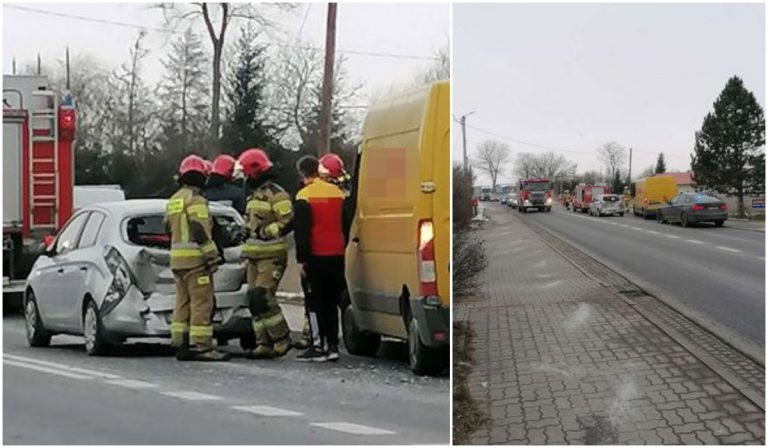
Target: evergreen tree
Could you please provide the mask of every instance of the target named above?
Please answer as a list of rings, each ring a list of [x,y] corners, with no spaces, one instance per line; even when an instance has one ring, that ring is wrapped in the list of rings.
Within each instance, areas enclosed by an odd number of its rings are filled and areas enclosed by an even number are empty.
[[[666,171],[666,166],[663,152],[659,154],[656,165],[655,170],[655,174],[665,173]]]
[[[173,154],[173,158],[179,158],[190,152],[203,150],[203,148],[189,148],[190,143],[203,141],[208,127],[209,89],[207,71],[208,58],[204,51],[201,38],[189,29],[173,43],[166,59],[162,62],[165,69],[164,79],[161,83],[158,96],[163,106],[162,114],[163,122],[163,146],[166,151]]]
[[[612,181],[612,190],[614,194],[622,194],[625,185],[621,178],[620,172],[616,170],[614,178]]]
[[[764,193],[764,165],[765,123],[764,114],[753,94],[745,88],[741,79],[735,76],[730,79],[713,105],[714,111],[707,114],[700,131],[696,132],[694,152],[691,165],[696,183],[701,187],[714,190],[722,194],[736,195],[738,201],[738,216],[744,216],[744,195]]]
[[[267,81],[265,70],[266,47],[256,43],[257,34],[251,26],[242,29],[241,33],[236,45],[236,57],[229,80],[227,114],[223,129],[223,148],[225,153],[238,154],[247,148],[256,147],[266,148],[274,143],[273,132],[267,120],[268,116],[265,92]]]

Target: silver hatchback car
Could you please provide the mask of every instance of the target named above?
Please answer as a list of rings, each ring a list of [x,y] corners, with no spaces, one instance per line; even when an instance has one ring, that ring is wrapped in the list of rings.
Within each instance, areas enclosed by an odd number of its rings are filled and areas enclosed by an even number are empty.
[[[86,352],[91,355],[103,354],[129,337],[168,337],[175,298],[174,276],[170,268],[170,242],[163,222],[167,200],[149,199],[96,204],[77,211],[36,261],[26,282],[24,301],[27,340],[30,346],[47,346],[54,334],[84,335]],[[220,342],[238,336],[244,348],[252,346],[251,314],[248,306],[245,262],[240,259],[239,243],[244,220],[232,207],[211,203],[210,208],[215,224],[215,238],[223,250],[224,262],[213,276],[216,303],[213,318],[215,333]]]

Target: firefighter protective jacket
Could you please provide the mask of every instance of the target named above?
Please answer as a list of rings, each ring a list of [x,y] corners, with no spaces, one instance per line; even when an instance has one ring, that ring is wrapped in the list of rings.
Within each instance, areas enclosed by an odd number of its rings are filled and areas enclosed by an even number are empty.
[[[219,257],[219,253],[211,238],[211,221],[207,201],[198,188],[183,186],[169,199],[166,209],[165,222],[171,236],[171,270],[188,270],[214,263]]]
[[[345,239],[343,227],[343,205],[345,198],[344,192],[337,186],[318,178],[314,178],[303,188],[297,193],[295,206],[294,231],[296,243],[297,262],[306,263],[311,256],[343,256],[345,249]]]
[[[282,187],[271,181],[267,181],[253,192],[248,201],[246,208],[248,237],[242,247],[242,257],[249,259],[264,259],[285,256],[287,252],[287,245],[285,241],[285,236],[291,229],[290,224],[293,217],[293,207],[289,195]]]

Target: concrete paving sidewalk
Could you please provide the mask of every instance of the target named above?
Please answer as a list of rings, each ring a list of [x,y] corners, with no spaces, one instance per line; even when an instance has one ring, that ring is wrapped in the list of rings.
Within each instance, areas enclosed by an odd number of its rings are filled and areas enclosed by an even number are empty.
[[[765,233],[765,221],[754,220],[734,218],[730,218],[725,222],[725,226],[739,229]]]
[[[547,244],[514,213],[488,210],[490,219],[477,233],[485,239],[489,265],[484,274],[484,286],[477,296],[454,306],[454,321],[468,321],[475,333],[473,344],[475,365],[469,378],[470,392],[490,418],[490,425],[474,432],[470,441],[478,444],[764,444],[765,413],[729,383],[618,296],[613,290],[588,277]]]

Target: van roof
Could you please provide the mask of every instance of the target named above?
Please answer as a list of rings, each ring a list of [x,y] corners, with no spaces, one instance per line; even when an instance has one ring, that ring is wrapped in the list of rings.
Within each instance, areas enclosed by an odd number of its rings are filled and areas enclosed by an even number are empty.
[[[429,98],[441,91],[449,89],[449,81],[439,81],[428,85],[395,94],[375,102],[369,109],[363,125],[363,135],[387,135],[409,129],[418,129],[422,124],[425,111],[430,103]]]

